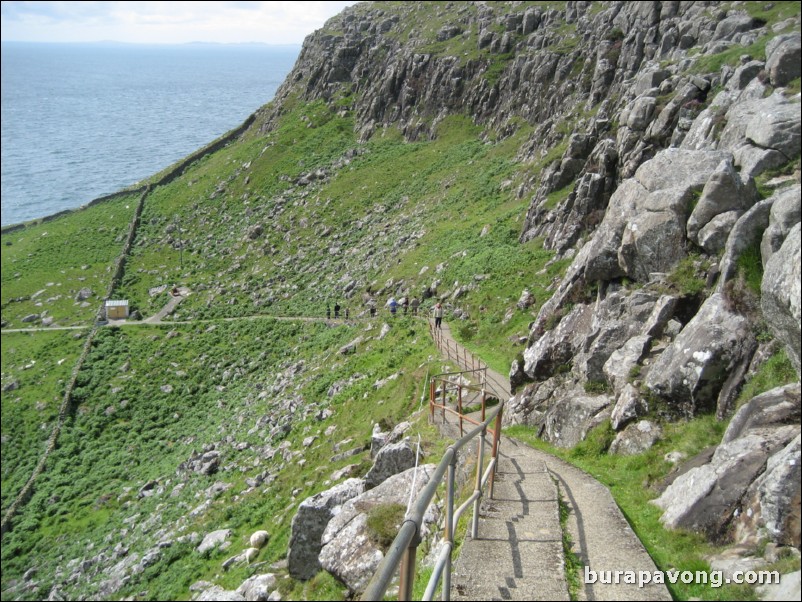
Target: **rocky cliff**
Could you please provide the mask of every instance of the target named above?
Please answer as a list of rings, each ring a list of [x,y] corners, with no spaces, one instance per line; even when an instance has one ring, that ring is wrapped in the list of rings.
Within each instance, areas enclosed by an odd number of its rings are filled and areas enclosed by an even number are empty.
[[[798,387],[775,392],[791,413],[770,413],[762,403],[734,404],[744,383],[781,344],[799,376],[800,66],[799,13],[783,19],[765,19],[748,3],[690,2],[567,2],[562,7],[520,3],[451,3],[443,5],[365,3],[349,9],[307,40],[295,69],[280,91],[274,112],[292,97],[338,103],[352,111],[363,140],[393,124],[410,140],[433,137],[437,123],[450,114],[467,114],[489,132],[510,136],[523,122],[536,127],[517,152],[523,171],[536,164],[517,190],[518,197],[530,199],[520,235],[522,243],[536,238],[573,262],[532,324],[522,362],[512,365],[512,382],[527,383],[512,401],[506,420],[535,426],[546,440],[566,447],[576,444],[596,425],[609,418],[622,439],[632,437],[633,422],[647,414],[677,421],[704,412],[751,423],[744,414],[759,413],[760,435],[745,427],[727,437],[745,448],[736,455],[719,453],[703,469],[715,475],[689,493],[677,482],[660,498],[670,525],[688,524],[673,515],[693,514],[692,525],[724,538],[750,507],[748,523],[768,530],[770,538],[799,545],[799,466]],[[769,489],[775,454],[791,456],[796,485],[782,495],[782,519],[768,519],[771,504],[756,491]],[[722,501],[713,492],[728,475],[727,460],[743,481]],[[763,277],[757,286],[744,282],[749,262]],[[759,448],[752,471],[742,472],[741,461]],[[687,504],[718,508],[714,513],[687,509]]]
[[[673,419],[713,410],[722,418],[732,415],[734,399],[762,345],[757,340],[766,325],[783,345],[799,373],[799,96],[783,88],[800,75],[798,19],[771,25],[735,7],[727,11],[713,2],[567,3],[564,10],[516,6],[468,5],[442,12],[435,42],[415,43],[417,30],[434,26],[415,19],[420,6],[391,12],[360,6],[308,40],[291,81],[309,97],[331,100],[347,86],[351,90],[360,133],[366,138],[388,123],[398,123],[408,138],[431,135],[431,126],[450,112],[466,112],[488,128],[513,129],[517,118],[539,126],[520,151],[521,158],[542,156],[562,145],[565,151],[517,191],[532,198],[520,239],[543,236],[546,246],[577,257],[533,325],[521,370],[532,381],[513,401],[507,420],[535,425],[549,441],[570,447],[607,416],[624,437],[629,423],[659,405]],[[759,478],[770,479],[761,468],[775,452],[789,454],[800,431],[784,415],[770,433],[750,444],[764,450],[753,471],[729,494],[725,512],[693,523],[719,535],[740,510],[745,491]],[[746,250],[759,245],[766,272],[760,294],[744,289],[735,266]],[[692,294],[671,287],[665,279],[680,263],[691,260],[707,288]],[[789,177],[773,180],[761,199],[754,179],[790,164]],[[784,519],[799,525],[798,487],[785,496]],[[745,47],[737,64],[712,69],[711,57]],[[722,503],[705,484],[691,496],[695,503],[721,508]],[[799,545],[798,533],[774,520],[773,534]],[[689,503],[685,490],[673,502],[662,501],[670,510]],[[585,392],[586,383],[600,383],[606,393],[593,396]],[[765,45],[765,56],[747,53],[761,39]],[[556,328],[547,327],[561,312],[566,314]],[[799,416],[799,390],[790,393]],[[556,207],[549,195],[564,190]]]

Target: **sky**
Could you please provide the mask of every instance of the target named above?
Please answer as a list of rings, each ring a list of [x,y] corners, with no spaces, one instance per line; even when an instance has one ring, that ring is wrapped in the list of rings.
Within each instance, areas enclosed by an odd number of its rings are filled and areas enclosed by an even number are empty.
[[[297,44],[345,7],[357,3],[353,1],[198,1],[26,1],[2,0],[1,39],[5,41],[54,42],[87,42],[110,41],[133,43],[177,44],[195,42],[238,43]]]

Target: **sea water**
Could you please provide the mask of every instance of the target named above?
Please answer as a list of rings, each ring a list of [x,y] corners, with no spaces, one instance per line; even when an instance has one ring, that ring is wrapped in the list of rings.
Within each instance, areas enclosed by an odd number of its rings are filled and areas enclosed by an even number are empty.
[[[2,225],[7,225],[50,215],[65,209],[76,208],[100,196],[113,192],[147,178],[241,124],[249,115],[270,101],[296,60],[301,46],[188,44],[184,45],[57,44],[2,42]]]

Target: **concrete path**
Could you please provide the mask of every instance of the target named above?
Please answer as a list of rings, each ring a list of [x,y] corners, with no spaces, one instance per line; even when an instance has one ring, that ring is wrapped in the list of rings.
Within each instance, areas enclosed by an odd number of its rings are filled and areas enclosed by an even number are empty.
[[[184,287],[179,287],[177,295],[171,295],[167,303],[161,310],[154,315],[143,320],[144,323],[153,324],[160,324],[165,317],[171,314],[182,300],[191,293]]]
[[[568,600],[568,589],[565,579],[564,557],[558,499],[562,498],[569,511],[566,527],[573,543],[573,551],[596,579],[584,580],[585,570],[579,575],[580,589],[576,596],[581,600],[672,600],[665,585],[649,584],[643,587],[627,582],[626,572],[635,579],[641,571],[654,575],[656,568],[652,560],[624,517],[607,488],[587,474],[566,462],[503,435],[501,440],[498,470],[494,498],[482,500],[478,537],[474,540],[467,535],[454,566],[452,600]],[[510,397],[508,380],[488,368],[488,380],[499,395]],[[456,349],[450,330],[444,323],[438,347]],[[460,352],[450,358],[460,364],[476,365],[477,360],[459,346]],[[445,431],[454,434],[453,425],[445,425]],[[616,584],[615,571],[622,571]]]
[[[452,575],[452,600],[568,600],[558,502],[558,489],[544,463],[531,455],[525,447],[508,445],[502,452],[496,479],[494,499],[483,499],[477,539],[464,541]]]
[[[434,331],[434,320],[430,320],[431,331],[436,333],[435,341],[444,358],[454,362],[466,370],[470,370],[478,366],[487,366],[484,362],[474,356],[453,338],[450,326],[444,321],[440,330]],[[488,387],[501,399],[508,399],[512,396],[509,384],[509,379],[488,367],[486,371]]]

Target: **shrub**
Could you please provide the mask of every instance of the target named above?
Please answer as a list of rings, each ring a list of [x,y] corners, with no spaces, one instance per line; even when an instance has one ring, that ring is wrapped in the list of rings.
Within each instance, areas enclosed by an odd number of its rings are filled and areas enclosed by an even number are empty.
[[[706,264],[697,255],[690,255],[679,262],[667,279],[669,286],[681,294],[689,296],[696,295],[704,291],[706,284],[700,273],[703,269],[706,269]]]
[[[569,453],[570,457],[578,458],[585,457],[589,458],[598,457],[605,455],[615,437],[615,432],[612,427],[610,421],[607,420],[596,427],[589,432],[586,438],[574,447]]]
[[[404,505],[396,503],[389,503],[376,506],[371,509],[368,514],[367,525],[372,542],[373,541],[386,552],[398,533],[401,524],[405,515],[406,509]]]
[[[584,389],[587,393],[596,394],[601,394],[609,392],[609,384],[605,381],[588,380],[584,384]]]

